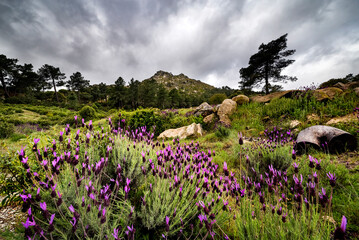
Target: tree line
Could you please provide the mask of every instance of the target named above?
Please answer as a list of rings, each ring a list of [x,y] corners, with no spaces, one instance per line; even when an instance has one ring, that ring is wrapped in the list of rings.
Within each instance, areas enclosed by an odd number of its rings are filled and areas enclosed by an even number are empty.
[[[111,108],[135,109],[139,107],[174,108],[197,106],[205,101],[209,101],[213,95],[219,94],[227,96],[231,95],[236,91],[228,87],[217,88],[200,94],[191,94],[175,89],[168,90],[163,84],[158,84],[153,78],[142,82],[132,79],[127,82],[120,76],[113,84],[108,85],[105,83],[90,85],[90,81],[86,79],[80,72],[75,72],[67,80],[65,73],[61,71],[59,67],[45,64],[36,71],[34,69],[32,64],[18,64],[18,59],[13,59],[1,54],[0,57],[0,100],[10,103],[34,103],[39,104],[68,106],[72,108],[79,107],[84,104],[95,103],[100,104],[104,107]]]

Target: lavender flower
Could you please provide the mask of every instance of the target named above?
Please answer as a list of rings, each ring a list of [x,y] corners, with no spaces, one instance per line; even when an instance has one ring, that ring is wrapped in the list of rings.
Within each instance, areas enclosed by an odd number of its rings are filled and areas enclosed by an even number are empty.
[[[49,223],[48,232],[52,233],[50,232],[54,231],[54,227],[53,223],[55,216],[55,214],[52,214],[50,218]]]
[[[242,132],[241,132],[237,134],[239,135],[238,136],[239,140],[238,141],[239,145],[243,145],[243,139]]]
[[[226,176],[229,176],[229,172],[227,167],[227,163],[225,161],[224,163],[223,170]]]
[[[114,233],[112,234],[115,239],[115,240],[119,240],[119,234],[118,236],[119,230],[120,229],[114,228]]]
[[[339,227],[337,227],[334,233],[334,239],[345,239],[345,234],[347,222],[347,220],[345,216],[342,217],[341,226]]]
[[[333,187],[335,187],[336,183],[336,178],[335,174],[336,173],[332,174],[330,173],[331,172],[327,173],[327,175],[329,179],[330,185]]]
[[[300,172],[299,171],[299,168],[298,170],[299,165],[297,163],[293,163],[294,171],[296,173]]]
[[[34,144],[32,149],[35,153],[37,150],[37,145],[40,140],[40,139],[35,138],[34,140]]]
[[[168,216],[165,217],[166,225],[166,231],[169,232],[169,226],[170,228],[169,224],[169,220],[170,220]]]

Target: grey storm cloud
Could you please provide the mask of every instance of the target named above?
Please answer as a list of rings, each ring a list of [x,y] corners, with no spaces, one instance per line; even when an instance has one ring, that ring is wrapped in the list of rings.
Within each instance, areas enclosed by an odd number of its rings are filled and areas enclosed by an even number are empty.
[[[285,74],[297,76],[299,81],[286,84],[284,88],[295,88],[308,85],[313,82],[317,84],[335,77],[343,77],[350,73],[359,74],[359,1],[355,0],[306,0],[248,1],[214,0],[160,0],[156,1],[136,0],[68,0],[58,1],[36,0],[32,1],[18,0],[6,0],[0,2],[0,53],[12,58],[17,58],[23,63],[32,63],[36,69],[47,63],[58,67],[69,76],[79,70],[92,84],[102,82],[112,84],[120,75],[127,81],[132,78],[142,80],[151,76],[158,70],[170,71],[175,74],[183,73],[190,77],[201,80],[218,87],[226,85],[237,89],[239,78],[239,68],[247,66],[249,57],[257,52],[259,45],[270,41],[288,32],[288,49],[296,49],[296,53],[291,57],[296,62],[285,70]]]

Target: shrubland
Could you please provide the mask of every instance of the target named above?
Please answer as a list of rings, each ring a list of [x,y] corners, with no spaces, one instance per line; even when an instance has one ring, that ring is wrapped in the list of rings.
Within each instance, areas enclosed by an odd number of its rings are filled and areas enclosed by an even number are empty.
[[[351,114],[358,114],[359,99],[352,93],[345,94],[327,102],[317,102],[309,93],[290,99],[276,99],[267,104],[251,103],[239,106],[231,118],[233,125],[229,128],[218,126],[208,126],[206,135],[198,139],[157,141],[156,136],[165,129],[181,127],[195,122],[203,124],[203,118],[193,116],[190,109],[140,109],[129,111],[113,109],[106,112],[94,106],[84,107],[80,112],[54,107],[43,107],[27,105],[1,105],[1,111],[7,114],[2,124],[14,125],[14,132],[5,127],[9,132],[2,141],[3,149],[1,156],[1,194],[6,197],[2,204],[22,204],[26,216],[19,223],[16,233],[4,233],[20,239],[26,236],[49,239],[121,239],[204,239],[212,237],[216,239],[327,239],[341,236],[344,229],[339,226],[347,220],[345,238],[356,238],[359,231],[359,177],[356,152],[353,159],[348,155],[334,155],[313,150],[299,157],[292,150],[298,131],[312,124],[323,124],[331,118]],[[359,120],[336,125],[358,137]],[[41,118],[49,123],[20,133],[18,127],[27,123],[36,125]],[[290,120],[298,120],[304,122],[296,129],[289,129]],[[307,116],[311,114],[317,114],[321,118],[315,123],[307,122]],[[17,134],[23,134],[21,139],[15,138]]]

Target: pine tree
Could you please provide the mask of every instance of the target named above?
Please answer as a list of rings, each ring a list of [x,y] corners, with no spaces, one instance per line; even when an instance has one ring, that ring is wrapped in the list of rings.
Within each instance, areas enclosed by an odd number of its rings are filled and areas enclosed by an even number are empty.
[[[257,53],[251,56],[249,62],[249,66],[245,68],[241,68],[239,72],[242,79],[239,83],[240,83],[242,89],[250,88],[259,86],[264,81],[264,88],[267,95],[270,89],[270,82],[277,82],[296,81],[298,78],[284,75],[281,75],[281,71],[286,67],[293,63],[295,61],[285,58],[292,55],[295,53],[295,50],[285,50],[287,47],[287,33],[277,39],[272,41],[267,44],[261,44]]]

